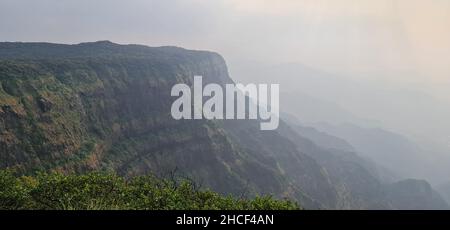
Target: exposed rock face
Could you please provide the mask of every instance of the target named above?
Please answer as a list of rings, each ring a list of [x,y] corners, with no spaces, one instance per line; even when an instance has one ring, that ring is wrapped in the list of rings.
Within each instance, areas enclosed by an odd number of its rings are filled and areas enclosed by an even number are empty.
[[[246,149],[235,140],[223,123],[204,120],[173,120],[170,114],[170,107],[174,98],[170,96],[171,87],[177,83],[192,84],[194,75],[202,75],[205,84],[212,82],[220,84],[231,83],[224,60],[213,52],[191,51],[173,47],[154,48],[132,45],[124,46],[106,42],[73,45],[2,43],[0,58],[1,101],[2,111],[0,123],[2,139],[0,143],[1,168],[12,167],[24,173],[31,172],[38,169],[67,171],[112,170],[125,175],[136,175],[150,172],[165,175],[175,171],[188,176],[217,191],[239,195],[261,193],[297,198],[318,207],[289,180],[278,166],[275,151],[260,153]],[[320,171],[320,167],[300,160],[299,169],[302,165],[318,168],[310,180],[315,181],[326,181],[325,175]],[[286,147],[278,152],[294,158],[301,154],[291,147]],[[251,122],[241,128],[252,130]],[[271,135],[288,142],[272,131]]]
[[[205,84],[213,82],[220,84],[231,83],[225,62],[219,54],[202,51],[192,51],[174,47],[164,47],[154,48],[136,45],[119,45],[105,41],[75,45],[63,45],[43,43],[0,43],[0,168],[14,168],[23,173],[29,173],[38,170],[52,170],[81,172],[93,170],[111,170],[127,176],[149,173],[167,175],[174,171],[192,178],[203,185],[220,192],[238,195],[273,194],[278,197],[288,197],[296,199],[306,208],[354,209],[359,208],[391,208],[391,202],[383,195],[381,183],[362,165],[357,162],[348,162],[340,155],[321,148],[292,130],[284,122],[277,131],[259,131],[259,121],[242,120],[238,121],[174,120],[170,114],[170,107],[174,98],[170,96],[171,87],[177,83],[192,84],[194,75],[202,75]]]

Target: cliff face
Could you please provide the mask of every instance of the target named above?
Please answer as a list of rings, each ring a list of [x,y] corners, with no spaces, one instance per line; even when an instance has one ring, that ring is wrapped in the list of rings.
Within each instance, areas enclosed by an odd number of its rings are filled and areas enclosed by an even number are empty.
[[[165,176],[174,172],[189,176],[206,186],[221,192],[237,194],[272,193],[279,196],[304,197],[285,177],[279,168],[274,157],[247,151],[232,138],[222,123],[204,120],[173,120],[170,114],[170,107],[174,98],[170,96],[171,87],[177,83],[191,84],[194,75],[203,75],[205,83],[212,82],[222,84],[232,82],[228,75],[224,60],[215,53],[188,50],[172,47],[153,48],[140,46],[122,46],[107,42],[73,45],[5,43],[0,45],[0,79],[1,83],[0,94],[0,144],[1,168],[11,167],[25,173],[41,170],[52,170],[80,172],[99,169],[112,170],[125,175],[136,175],[151,172]]]
[[[218,54],[202,51],[192,51],[174,47],[162,47],[154,48],[136,45],[120,45],[109,42],[97,42],[74,45],[63,45],[43,43],[0,43],[0,168],[13,168],[22,173],[27,174],[42,170],[56,170],[66,172],[83,172],[95,170],[110,170],[126,176],[154,173],[163,176],[170,176],[175,172],[189,177],[204,186],[222,193],[230,193],[236,195],[273,194],[278,197],[289,197],[298,200],[305,208],[389,208],[388,200],[378,194],[382,188],[380,182],[363,167],[357,163],[346,164],[346,160],[319,147],[297,134],[282,122],[278,131],[260,131],[258,120],[215,121],[201,120],[175,120],[171,117],[170,108],[175,98],[170,96],[172,85],[179,83],[192,84],[194,75],[201,75],[205,84],[212,82],[220,84],[231,83],[225,62]]]

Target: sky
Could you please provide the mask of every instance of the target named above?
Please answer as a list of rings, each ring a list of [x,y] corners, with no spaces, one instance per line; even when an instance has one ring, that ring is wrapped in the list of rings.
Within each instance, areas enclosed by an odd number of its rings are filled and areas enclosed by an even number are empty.
[[[175,0],[168,1],[158,0],[131,0],[127,1],[107,0],[0,0],[0,41],[43,41],[67,43],[77,43],[86,41],[105,40],[122,43],[138,43],[152,46],[167,45],[175,45],[195,49],[213,50],[219,52],[231,63],[239,63],[244,60],[251,60],[269,62],[296,62],[333,72],[357,76],[367,72],[373,75],[386,75],[388,80],[399,73],[412,72],[419,76],[408,77],[410,81],[420,84],[449,83],[450,63],[450,1],[446,0],[270,0]]]
[[[238,81],[245,78],[245,73],[238,70],[258,65],[278,65],[286,63],[298,63],[325,72],[354,79],[422,91],[450,102],[450,1],[446,0],[170,0],[131,0],[125,1],[111,0],[0,0],[0,41],[39,41],[63,43],[75,43],[104,40],[125,44],[134,43],[152,46],[173,45],[191,49],[209,50],[218,52],[226,59],[232,78]]]
[[[76,44],[82,42],[105,40],[123,44],[142,44],[152,46],[172,45],[192,49],[216,51],[226,59],[232,78],[237,81],[248,80],[246,70],[269,66],[282,66],[288,64],[299,64],[331,75],[346,78],[328,86],[328,91],[335,91],[334,96],[325,89],[309,87],[325,93],[325,98],[365,118],[381,121],[387,126],[407,134],[412,133],[442,142],[446,150],[450,149],[450,91],[450,0],[169,0],[4,0],[0,0],[0,41],[47,42]],[[344,89],[357,89],[340,94],[338,84]],[[362,82],[365,88],[359,88],[358,84],[352,85],[355,80]],[[295,81],[290,86],[305,84],[301,81]],[[381,93],[378,88],[389,91]],[[249,80],[258,80],[256,75]],[[273,79],[280,77],[274,74]]]

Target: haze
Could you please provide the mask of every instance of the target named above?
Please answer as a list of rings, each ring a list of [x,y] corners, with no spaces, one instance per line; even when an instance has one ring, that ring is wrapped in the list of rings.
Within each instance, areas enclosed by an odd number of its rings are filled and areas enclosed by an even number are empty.
[[[291,102],[286,102],[285,112],[295,114],[304,124],[315,125],[320,122],[335,125],[349,122],[363,127],[380,128],[396,132],[409,138],[420,146],[424,158],[441,161],[440,169],[450,166],[450,123],[447,119],[450,115],[450,0],[281,0],[275,1],[241,0],[176,0],[172,1],[140,0],[121,1],[115,0],[80,0],[76,1],[62,0],[0,0],[0,41],[39,41],[63,43],[76,43],[88,41],[109,40],[119,43],[137,43],[151,46],[174,45],[186,48],[217,51],[227,60],[231,76],[235,81],[262,83],[281,83],[280,90],[293,97],[303,95],[349,114],[337,119],[334,113],[308,117]],[[444,181],[445,170],[437,170],[413,176],[425,177],[435,182]]]

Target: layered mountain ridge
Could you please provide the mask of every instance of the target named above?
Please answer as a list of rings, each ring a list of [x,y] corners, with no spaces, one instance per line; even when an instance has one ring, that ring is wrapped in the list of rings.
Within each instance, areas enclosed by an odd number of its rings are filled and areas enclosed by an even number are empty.
[[[296,129],[289,123],[281,122],[279,130],[261,132],[258,120],[174,120],[170,114],[170,107],[174,98],[170,96],[171,87],[178,83],[192,84],[194,75],[202,75],[205,84],[214,82],[221,85],[234,82],[229,76],[224,59],[216,53],[204,51],[195,51],[174,47],[150,47],[138,45],[122,45],[102,41],[72,45],[41,43],[0,43],[0,168],[12,168],[20,173],[27,174],[42,170],[46,171],[81,172],[100,170],[110,170],[126,176],[131,176],[152,173],[164,176],[176,172],[189,177],[206,187],[222,193],[240,196],[252,196],[256,194],[268,194],[298,200],[303,207],[314,209],[390,209],[414,207],[403,204],[434,193],[424,189],[423,182],[409,181],[404,183],[421,185],[407,188],[421,188],[414,199],[402,196],[400,187],[406,184],[387,185],[365,165],[348,149],[327,149],[303,136],[301,129]],[[424,208],[446,208],[446,204],[435,205],[437,198],[428,203],[424,197]]]

